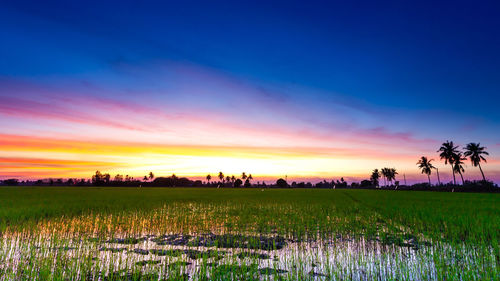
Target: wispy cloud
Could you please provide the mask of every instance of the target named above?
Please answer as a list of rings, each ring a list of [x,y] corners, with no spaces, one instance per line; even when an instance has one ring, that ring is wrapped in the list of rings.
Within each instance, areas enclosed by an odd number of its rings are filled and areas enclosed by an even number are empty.
[[[58,168],[63,174],[80,176],[92,172],[92,168],[77,161],[88,161],[98,167],[115,171],[122,169],[132,174],[141,173],[148,169],[169,170],[189,174],[204,173],[208,170],[221,168],[253,170],[267,176],[274,174],[294,174],[298,177],[331,176],[357,176],[383,165],[397,166],[410,175],[418,175],[414,160],[423,154],[432,156],[443,137],[437,134],[431,138],[408,122],[416,113],[397,112],[398,119],[390,112],[335,93],[326,94],[312,89],[282,85],[273,85],[239,78],[211,69],[187,64],[156,62],[144,74],[144,66],[132,65],[122,61],[119,74],[136,80],[130,84],[109,83],[98,77],[44,79],[44,81],[0,79],[0,115],[9,127],[8,134],[0,135],[0,151],[9,155],[10,159],[26,159],[29,153],[38,156],[32,160],[0,168],[3,176],[12,174],[16,167],[35,175],[28,166],[39,167],[38,175],[52,175]],[[40,126],[40,130],[21,130],[27,125]],[[213,167],[209,159],[220,167]],[[489,162],[496,169],[496,161]]]

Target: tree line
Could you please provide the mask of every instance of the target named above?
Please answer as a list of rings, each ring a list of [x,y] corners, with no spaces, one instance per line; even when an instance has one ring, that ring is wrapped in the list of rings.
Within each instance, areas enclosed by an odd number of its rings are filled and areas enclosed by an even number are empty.
[[[244,172],[238,177],[226,175],[221,171],[215,176],[207,174],[204,181],[200,180],[194,180],[184,177],[178,177],[174,174],[168,177],[155,177],[154,173],[150,172],[142,178],[135,178],[128,175],[117,174],[113,177],[108,173],[103,173],[99,170],[94,173],[90,179],[54,179],[20,182],[16,179],[9,179],[0,181],[3,185],[20,185],[93,186],[117,186],[144,187],[148,186],[181,187],[188,187],[247,188],[251,187],[310,188],[363,188],[404,189],[417,190],[427,188],[422,184],[406,185],[406,179],[404,185],[400,185],[400,181],[396,181],[397,169],[384,167],[380,169],[374,169],[368,179],[348,184],[344,179],[328,181],[324,180],[315,184],[308,182],[293,182],[289,184],[284,178],[279,178],[275,183],[267,184],[263,181],[253,182],[253,176]],[[476,187],[482,189],[498,191],[498,187],[491,182],[487,181],[481,166],[482,162],[487,162],[485,156],[490,154],[478,143],[470,143],[465,146],[462,151],[451,141],[445,141],[438,150],[440,159],[445,161],[445,165],[451,165],[453,179],[453,183],[441,184],[438,168],[433,165],[433,160],[423,155],[416,163],[422,174],[428,175],[427,191],[432,187],[431,178],[432,172],[436,171],[438,185],[433,187],[454,191],[457,186],[456,177],[457,173],[462,181],[462,186],[468,186],[464,189],[472,189]],[[464,163],[468,158],[473,166],[478,167],[482,176],[482,181],[464,181]]]

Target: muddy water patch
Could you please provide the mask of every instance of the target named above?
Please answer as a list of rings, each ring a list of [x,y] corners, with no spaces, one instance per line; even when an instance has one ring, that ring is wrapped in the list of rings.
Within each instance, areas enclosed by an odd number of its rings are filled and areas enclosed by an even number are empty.
[[[214,234],[205,234],[197,236],[174,234],[164,235],[151,240],[160,245],[184,246],[197,247],[206,247],[229,248],[256,249],[267,250],[274,250],[281,249],[287,245],[287,241],[284,237],[278,236],[251,236],[236,234],[224,234],[220,235]]]

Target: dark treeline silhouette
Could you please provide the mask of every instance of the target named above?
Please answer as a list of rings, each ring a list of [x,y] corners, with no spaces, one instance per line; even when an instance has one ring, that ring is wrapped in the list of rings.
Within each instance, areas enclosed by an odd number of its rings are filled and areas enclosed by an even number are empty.
[[[465,146],[463,152],[451,141],[445,141],[438,150],[440,159],[444,161],[445,165],[450,165],[452,170],[453,182],[442,183],[439,176],[439,169],[432,164],[434,160],[422,155],[416,164],[421,172],[427,176],[427,182],[410,185],[406,185],[406,179],[404,175],[404,184],[395,178],[398,173],[395,168],[388,168],[374,169],[368,179],[355,182],[347,183],[344,179],[328,181],[324,180],[315,184],[308,182],[293,182],[289,184],[285,179],[281,178],[271,185],[264,182],[253,182],[253,176],[244,172],[238,177],[226,175],[221,171],[215,178],[209,174],[205,177],[206,181],[194,180],[184,177],[178,177],[174,174],[168,177],[157,177],[151,172],[144,176],[142,180],[126,175],[117,174],[113,177],[108,173],[95,172],[90,179],[51,179],[31,181],[20,181],[16,179],[8,179],[0,181],[0,185],[7,185],[11,186],[22,185],[45,186],[113,186],[136,187],[204,187],[227,188],[321,188],[326,189],[347,188],[393,190],[457,191],[484,192],[500,192],[499,186],[487,180],[481,166],[481,162],[486,162],[485,155],[489,155],[485,147],[480,146],[480,143],[470,143]],[[468,158],[473,166],[479,168],[483,179],[479,181],[464,180],[464,163]],[[433,169],[436,171],[438,185],[432,185],[431,177]],[[460,177],[462,185],[458,185],[456,178],[457,173]],[[383,178],[383,185],[380,183]]]
[[[421,183],[410,185],[400,185],[400,181],[395,181],[390,174],[388,179],[394,181],[390,184],[379,185],[378,180],[381,174],[376,168],[372,174],[370,180],[364,180],[348,183],[344,179],[327,181],[325,180],[314,184],[310,182],[296,182],[288,183],[285,179],[281,178],[271,184],[259,181],[252,183],[245,178],[245,183],[240,179],[224,178],[224,181],[213,181],[211,176],[210,181],[192,180],[185,177],[177,177],[175,174],[168,177],[158,177],[139,180],[132,177],[118,175],[112,178],[98,171],[92,177],[92,179],[50,179],[31,181],[20,181],[16,179],[9,179],[0,181],[0,185],[19,186],[88,186],[131,187],[139,188],[146,187],[193,187],[216,188],[290,188],[343,189],[366,189],[389,190],[439,191],[472,192],[500,192],[500,188],[495,184],[489,181],[471,181],[465,180],[464,185],[456,185],[452,183],[433,185],[429,185],[429,183]],[[384,168],[391,170],[394,168]]]
[[[359,182],[354,182],[348,183],[344,179],[327,181],[325,180],[314,184],[310,182],[295,182],[289,183],[285,180],[281,178],[271,185],[264,182],[259,182],[244,184],[241,179],[218,181],[210,181],[192,180],[185,177],[178,177],[174,175],[167,177],[157,177],[152,180],[138,180],[131,177],[120,180],[120,177],[114,177],[118,180],[107,180],[108,177],[104,173],[104,179],[100,180],[93,175],[93,180],[79,179],[51,179],[31,181],[20,181],[16,179],[9,179],[0,181],[0,185],[19,186],[93,186],[126,187],[195,187],[218,188],[309,188],[332,189],[367,189],[390,190],[414,190],[437,191],[494,192],[500,192],[500,188],[495,184],[489,181],[471,181],[465,180],[464,185],[456,185],[452,183],[433,185],[426,183],[422,183],[410,185],[400,185],[398,181],[394,181],[393,184],[379,185],[377,175],[379,178],[381,174],[373,172],[370,180],[363,180]],[[100,174],[99,170],[96,174]]]

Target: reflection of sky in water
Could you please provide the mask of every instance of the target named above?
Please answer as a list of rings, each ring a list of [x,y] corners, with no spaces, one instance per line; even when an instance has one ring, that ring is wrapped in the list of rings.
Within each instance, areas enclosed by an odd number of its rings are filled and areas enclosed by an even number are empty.
[[[165,265],[185,264],[180,267],[182,273],[187,273],[192,278],[199,274],[202,267],[228,264],[234,268],[240,266],[254,267],[262,276],[266,276],[266,271],[277,274],[274,270],[279,270],[283,276],[294,278],[304,276],[323,281],[328,276],[334,280],[363,280],[396,278],[402,280],[438,279],[437,261],[445,259],[449,266],[454,265],[467,270],[478,270],[484,265],[488,265],[488,261],[479,261],[477,253],[470,247],[441,244],[437,246],[426,246],[420,245],[416,248],[383,244],[382,242],[339,238],[328,241],[288,242],[282,249],[267,251],[236,248],[194,247],[182,245],[159,245],[154,241],[155,237],[151,236],[134,244],[107,243],[91,242],[87,240],[74,241],[61,239],[54,243],[41,236],[35,242],[33,238],[30,243],[20,238],[4,238],[0,249],[2,258],[0,268],[7,271],[15,270],[19,263],[29,259],[53,258],[56,252],[62,259],[82,261],[84,256],[94,257],[93,266],[95,272],[107,273],[133,269],[148,272],[165,272]],[[152,253],[152,249],[168,251],[196,251],[200,254],[214,250],[220,253],[220,257],[199,258],[199,256],[189,256],[185,253],[161,256]],[[488,258],[491,266],[496,267],[492,250]],[[238,257],[242,253],[262,254],[251,257]],[[137,265],[145,260],[145,265]]]

